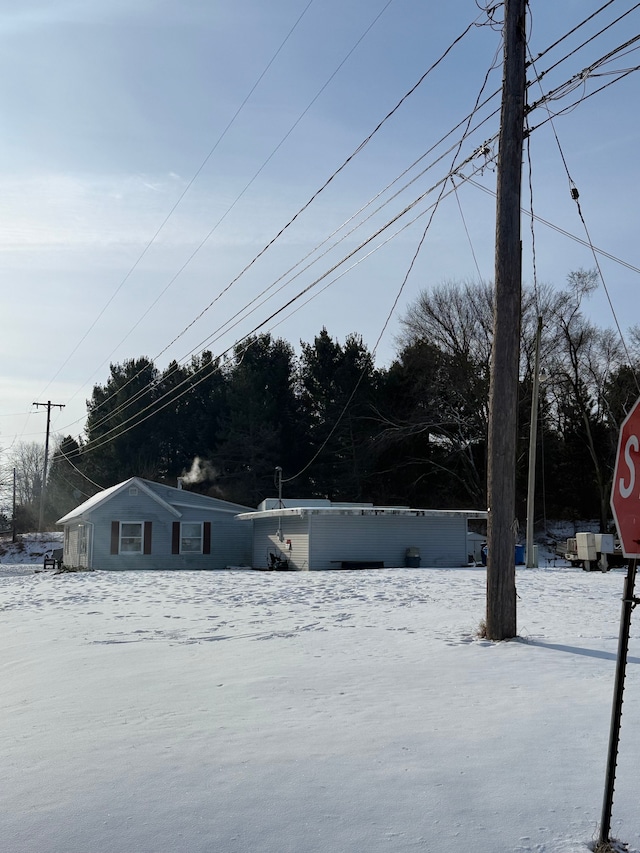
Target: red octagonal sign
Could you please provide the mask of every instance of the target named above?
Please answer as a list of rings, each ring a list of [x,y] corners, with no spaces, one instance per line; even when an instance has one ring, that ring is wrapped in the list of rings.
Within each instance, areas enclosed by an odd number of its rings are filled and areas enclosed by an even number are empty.
[[[612,486],[611,507],[621,541],[624,557],[640,557],[640,397],[623,422],[620,433]]]

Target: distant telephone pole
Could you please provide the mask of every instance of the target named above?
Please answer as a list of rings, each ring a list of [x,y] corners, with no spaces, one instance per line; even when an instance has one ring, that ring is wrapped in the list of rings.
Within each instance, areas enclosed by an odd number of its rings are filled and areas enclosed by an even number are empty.
[[[42,484],[41,490],[38,532],[42,532],[47,480],[48,455],[49,445],[50,431],[51,407],[65,408],[65,404],[57,404],[47,401],[47,403],[34,402],[33,405],[37,407],[47,407],[47,419],[46,432],[45,451]]]
[[[520,213],[525,90],[526,0],[505,0],[503,85],[497,178],[494,325],[489,408],[488,465],[487,594],[486,629],[488,639],[502,640],[516,636],[515,543],[515,477],[521,308],[521,279],[522,273],[520,223]]]
[[[13,488],[12,511],[12,542],[15,543],[17,539],[17,533],[16,510],[16,469],[14,466],[13,471]]]

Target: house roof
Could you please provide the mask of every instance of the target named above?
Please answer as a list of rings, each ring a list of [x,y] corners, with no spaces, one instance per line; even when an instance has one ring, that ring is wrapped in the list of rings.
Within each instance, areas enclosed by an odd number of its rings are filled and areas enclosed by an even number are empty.
[[[415,509],[407,507],[381,507],[356,505],[348,506],[344,505],[332,506],[320,505],[322,506],[302,506],[241,513],[237,517],[242,520],[252,520],[264,518],[289,517],[293,516],[304,517],[310,515],[377,516],[407,516],[445,518],[458,517],[483,519],[487,518],[487,511],[481,510],[453,510]]]
[[[159,504],[169,513],[177,518],[182,516],[181,508],[198,509],[209,512],[214,511],[229,513],[235,515],[250,508],[219,499],[197,494],[178,488],[156,483],[137,477],[132,477],[127,480],[103,490],[87,500],[58,520],[56,524],[64,524],[77,519],[85,518],[97,508],[110,500],[119,493],[131,487],[135,487],[139,489]]]

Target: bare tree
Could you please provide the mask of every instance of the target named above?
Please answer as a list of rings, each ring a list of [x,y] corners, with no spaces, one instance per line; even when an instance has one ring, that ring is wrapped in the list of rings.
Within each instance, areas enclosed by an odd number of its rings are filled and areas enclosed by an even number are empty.
[[[10,466],[16,469],[16,502],[21,505],[32,505],[39,500],[42,488],[42,481],[44,461],[44,445],[34,442],[18,442],[9,454]]]
[[[609,498],[617,427],[608,401],[607,388],[613,376],[624,364],[625,354],[618,335],[609,329],[601,329],[584,317],[583,302],[598,287],[598,276],[595,270],[579,270],[568,274],[568,288],[558,293],[548,310],[546,363],[549,369],[548,391],[553,399],[552,411],[556,419],[559,433],[567,433],[567,424],[562,421],[575,412],[581,422],[583,440],[592,466],[594,487],[597,491],[600,510],[600,526],[605,530],[609,514]]]

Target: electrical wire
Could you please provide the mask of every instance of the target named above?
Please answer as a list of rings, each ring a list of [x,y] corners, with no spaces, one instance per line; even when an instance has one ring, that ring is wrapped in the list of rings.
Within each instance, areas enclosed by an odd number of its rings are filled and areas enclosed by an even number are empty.
[[[521,212],[528,217],[532,216],[537,221],[573,241],[590,249],[591,247],[588,241],[566,230],[524,207],[521,207]],[[633,272],[640,274],[640,268],[601,248],[593,245],[593,249],[600,255],[620,265]],[[496,192],[490,188],[471,178],[466,181],[471,185],[489,195],[496,197]]]
[[[606,3],[579,23],[537,55],[534,61],[537,61],[565,40],[590,21],[596,17],[617,0],[609,0]]]
[[[205,375],[195,381],[193,376],[188,377],[157,400],[153,401],[143,409],[105,433],[96,442],[87,442],[74,456],[79,456],[83,453],[98,449],[143,423],[151,417],[176,401],[209,377]],[[235,343],[219,353],[208,367],[214,369],[213,365],[244,342],[251,338],[265,326],[316,286],[340,266],[343,259],[292,297],[285,303],[261,321]],[[432,209],[433,204],[403,225],[356,262],[354,266],[362,262],[400,234]],[[366,245],[399,218],[399,216],[378,230],[359,247]],[[183,385],[189,385],[174,397],[170,396]],[[451,176],[447,175],[438,184],[446,184]],[[404,213],[413,208],[421,199],[417,199]],[[342,271],[338,278],[343,277],[349,270]],[[355,252],[351,252],[348,257],[354,256]],[[164,405],[157,405],[165,399]],[[477,172],[485,167],[478,167]],[[140,418],[141,413],[145,416]]]
[[[165,292],[176,280],[204,244],[209,238],[222,221],[246,191],[274,154],[290,133],[319,95],[333,78],[342,65],[355,49],[361,40],[376,22],[389,5],[391,0],[389,1],[370,25],[342,62],[334,72],[311,103],[294,124],[287,135],[283,139],[247,185],[245,187],[238,197],[220,220],[215,225],[196,249],[169,282],[164,289],[141,317],[114,350],[112,350],[111,355],[113,354],[137,327],[148,313],[157,303]],[[311,4],[312,0],[305,8],[266,67],[256,82],[232,119],[229,123],[216,143],[209,153],[183,193],[178,200],[149,243],[136,263],[120,286],[122,286],[126,280],[133,271],[146,252],[158,235],[179,203],[202,170],[204,166],[215,150],[222,139],[229,129],[259,83],[289,38]],[[477,18],[449,47],[445,52],[425,73],[416,84],[404,97],[396,106],[382,121],[369,137],[359,147],[354,154],[358,152],[363,147],[382,125],[399,107],[402,103],[420,84],[424,80],[426,75],[437,66],[459,40],[461,40],[473,26],[479,26]],[[548,48],[537,56],[539,58],[548,52],[551,48],[556,46],[562,41],[610,5],[613,0],[607,3],[571,30],[560,39],[555,42]],[[565,57],[557,62],[551,68],[555,67],[582,47],[583,47],[595,38],[596,36],[601,34],[634,10],[640,4],[636,4],[632,9],[627,11],[613,22],[593,36]],[[229,284],[204,311],[197,317],[182,331],[178,337],[181,337],[208,309],[235,283],[236,279]],[[493,14],[500,4],[481,6],[478,2],[477,4],[482,10],[491,20]],[[108,356],[106,360],[100,365],[99,369],[108,361],[111,356]],[[163,351],[167,350],[176,340],[175,338]],[[324,186],[336,176],[337,172],[330,177],[328,182]],[[285,226],[285,230],[294,221],[292,220]],[[541,76],[549,72],[551,69],[546,69]],[[339,172],[346,164],[348,160],[340,167]],[[260,256],[258,254],[252,263]],[[86,334],[94,327],[92,325]],[[325,188],[323,187],[317,192],[320,192]],[[306,204],[310,204],[314,197]],[[303,211],[299,211],[295,218]],[[247,268],[240,273],[241,276]],[[281,235],[276,235],[275,240]],[[56,375],[59,375],[60,369]],[[103,313],[107,306],[104,307]],[[265,247],[264,251],[269,247]]]
[[[273,55],[256,80],[230,120],[221,133],[156,230],[121,281],[89,327],[49,382],[40,396],[42,396],[57,377],[90,334],[111,304],[138,267],[202,172],[209,161],[231,128],[253,94],[304,17],[314,0],[309,1]]]
[[[481,88],[476,100],[474,108],[469,116],[467,126],[454,155],[446,181],[442,182],[441,189],[419,241],[406,273],[402,281],[371,353],[372,360],[374,359],[379,345],[384,335],[420,253],[438,208],[445,194],[449,178],[453,186],[453,190],[457,199],[457,191],[453,175],[454,167],[475,112],[478,108],[483,92],[486,86],[491,72],[495,66],[497,54],[486,74]],[[324,441],[313,456],[299,472],[283,481],[288,482],[298,478],[310,467],[326,448],[350,406],[364,378],[366,371],[366,364],[365,364],[353,389],[343,408]]]
[[[302,112],[297,118],[233,201],[217,221],[170,279],[161,291],[126,334],[97,368],[93,376],[104,366],[147,316],[190,264],[233,210],[289,137],[313,105],[335,77],[393,0],[389,0],[366,29]]]
[[[617,316],[601,265],[587,226],[579,199],[579,193],[568,167],[567,161],[554,124],[553,117],[549,115],[550,122],[553,134],[567,178],[571,197],[574,201],[586,236],[588,245],[592,254],[614,321],[621,342],[629,364],[633,363],[632,361],[621,326]],[[633,375],[640,394],[640,380],[634,370]],[[640,39],[640,35],[627,42],[627,45]],[[532,215],[531,219],[533,232],[533,199],[531,198]],[[610,55],[617,53],[619,49],[615,49]],[[535,64],[532,60],[532,66],[535,72]],[[539,77],[538,82],[542,90]],[[546,108],[550,111],[547,103]],[[599,63],[597,67],[602,67]]]
[[[640,3],[635,3],[637,4],[625,12],[613,21],[576,47],[563,57],[548,68],[540,73],[536,72],[537,81],[540,82],[544,76],[556,68],[562,63],[599,37],[626,17],[640,7]],[[532,66],[540,59],[543,54],[539,54],[535,59],[530,56],[528,66]],[[591,15],[585,22],[591,19]]]
[[[223,331],[228,332],[266,303],[274,295],[292,283],[300,274],[308,269],[312,265],[310,264],[290,279],[282,284],[272,295],[255,304],[258,298],[269,292],[273,285],[266,288],[216,330],[181,359],[182,363],[197,349],[202,349],[205,345],[209,345],[219,339]],[[341,265],[355,255],[376,237],[442,184],[447,183],[440,181],[431,187],[410,205],[365,240],[333,266],[311,285],[311,287],[332,273]],[[148,388],[143,388],[130,397],[114,410],[109,413],[102,419],[92,425],[94,428],[111,419],[114,415],[121,413],[152,390]],[[475,158],[475,153],[464,161],[460,168]],[[459,148],[466,137],[464,136],[457,143]],[[344,238],[343,236],[334,246],[338,245]],[[248,310],[254,303],[255,307]],[[118,394],[123,390],[119,387]],[[142,370],[135,375],[141,375]],[[106,399],[111,399],[112,394]],[[481,166],[480,171],[485,167]]]
[[[525,134],[525,146],[527,167],[530,208],[530,215],[529,217],[532,251],[533,285],[534,291],[534,299],[536,306],[536,313],[538,317],[541,316],[537,271],[537,262],[536,245],[535,224],[534,207],[532,162],[530,144],[530,134]],[[525,118],[525,124],[528,119]]]
[[[461,150],[463,144],[469,132],[471,123],[476,112],[480,107],[482,95],[487,84],[491,72],[495,66],[497,59],[497,53],[495,54],[493,62],[486,74],[482,85],[473,109],[469,115],[467,121],[467,125],[462,137],[458,142],[452,162],[448,174],[445,179],[439,182],[440,188],[440,192],[437,200],[432,207],[431,215],[425,228],[420,242],[408,271],[402,283],[392,307],[391,311],[388,316],[373,351],[374,355],[390,320],[399,299],[422,246],[439,205],[446,193],[446,189],[449,178],[451,178],[454,172],[455,164]],[[416,200],[396,217],[375,233],[352,252],[350,253],[320,278],[310,284],[284,306],[277,311],[276,314],[280,313],[284,310],[294,301],[295,301],[311,289],[324,278],[329,275],[334,271],[348,259],[356,254],[384,230],[396,221],[402,216],[433,191],[434,186]],[[262,323],[246,336],[245,340],[256,332],[257,329],[269,322],[276,315],[271,315],[267,320]],[[475,151],[471,158],[467,158],[457,169],[461,168],[475,158],[476,154]],[[188,377],[181,384],[188,383],[189,387],[182,393],[185,393],[193,387],[193,382],[188,382]],[[362,373],[360,379],[347,404],[347,408],[350,401],[353,397],[362,379]],[[118,425],[115,429],[119,429],[127,423],[127,421]],[[337,426],[337,422],[327,440],[328,441]],[[154,414],[157,409],[152,403],[148,408],[154,408]],[[456,190],[455,184],[452,179],[454,193]],[[410,222],[402,228],[407,227],[412,223]],[[168,405],[175,400],[171,400],[166,404]],[[134,419],[138,415],[134,415],[130,420]],[[107,432],[103,439],[110,434]],[[420,216],[427,212],[428,211],[424,211]],[[485,168],[482,165],[480,169]],[[136,425],[141,422],[137,421]],[[381,247],[379,245],[376,250]],[[346,274],[346,271],[341,274]]]
[[[56,457],[64,459],[72,468],[88,482],[92,485],[96,486],[99,490],[103,490],[105,487],[95,482],[76,466],[72,462],[68,454],[64,453],[60,447],[54,452],[52,463],[56,458]],[[72,486],[74,484],[68,483]]]
[[[455,197],[469,245],[472,256],[480,281],[484,281],[480,268],[471,237],[463,211],[454,177],[450,178],[455,190]]]
[[[329,274],[335,269],[335,265],[331,270],[329,270],[327,274]],[[295,299],[300,298],[298,297],[302,294],[299,294]],[[481,186],[483,185],[477,185],[479,186],[484,189],[485,188]],[[373,235],[373,236],[372,240],[376,235]],[[315,283],[310,286],[313,287]],[[562,229],[558,229],[561,231],[562,231]],[[468,160],[470,159],[472,158],[468,158]],[[571,236],[573,235],[569,235],[567,236]],[[302,292],[306,292],[306,290]],[[288,306],[284,306],[285,308]],[[419,201],[420,199],[416,200]],[[361,245],[360,247],[357,248],[361,248]],[[580,239],[578,238],[577,238],[578,240]],[[322,279],[324,277],[323,275]],[[540,220],[543,221],[545,220]],[[401,213],[400,215],[402,215]],[[574,239],[576,239],[575,237]]]
[[[536,103],[536,106],[539,106],[539,101],[537,105]],[[604,88],[606,87],[601,87]],[[289,226],[284,226],[287,227]],[[610,85],[609,83],[608,85]],[[600,91],[599,89],[598,91]],[[594,92],[593,94],[595,94]],[[274,239],[276,239],[275,237]],[[614,82],[615,82],[615,81],[614,80]],[[534,129],[535,129],[535,128],[534,127]],[[560,230],[561,230],[561,229],[560,228]]]
[[[241,272],[237,278],[233,281],[205,308],[180,334],[178,337],[181,337],[187,330],[189,328],[207,312],[212,306],[218,300],[222,294],[226,292],[238,279],[260,256],[279,236],[292,224],[295,219],[305,208],[302,208],[296,215],[279,233],[279,234],[275,236],[269,245],[262,250],[262,252],[258,254],[248,266]],[[590,65],[589,69],[597,67],[602,63],[610,58],[617,53],[624,47],[628,46],[633,40],[629,40],[625,45],[615,49],[615,50],[610,52],[591,66]],[[415,91],[415,88],[419,85],[420,81],[419,81],[408,94],[404,96],[404,97],[399,103],[394,110],[390,113],[388,115],[373,132],[368,139],[370,139],[373,134],[377,131],[383,122],[389,118],[402,102],[411,92]],[[335,176],[346,164],[349,161],[349,157],[345,162],[328,180],[322,188],[318,192],[321,192]],[[538,101],[538,102],[530,107],[530,111],[540,106],[541,102],[542,101]],[[309,205],[317,195],[319,193],[316,193],[309,201],[305,207]],[[607,87],[605,85],[591,94],[595,94],[600,91]],[[554,95],[548,94],[547,99],[554,97],[557,90],[554,90]],[[178,339],[176,338],[167,346],[171,346]],[[451,48],[451,45],[447,50],[442,56],[444,57]],[[458,40],[462,38],[464,34],[466,34],[466,32],[457,38]],[[435,63],[432,65],[430,70],[434,68],[437,63]],[[579,73],[584,76],[585,70]],[[422,76],[421,80],[423,80],[425,75]],[[474,25],[472,24],[468,29]],[[579,76],[578,74],[574,76]],[[611,85],[610,83],[606,85]],[[355,155],[351,155],[352,157]]]
[[[598,68],[608,63],[616,55],[631,45],[640,41],[640,34],[636,34],[629,40],[608,52],[593,63],[574,75],[566,82],[544,94],[539,100],[527,107],[527,114],[552,100],[557,100],[569,94],[585,82],[590,76],[594,76],[593,72]],[[623,69],[618,72],[621,78],[638,69],[638,66],[628,69]],[[584,96],[578,103],[605,88],[611,84],[607,84],[594,92]]]
[[[467,26],[421,76],[416,83],[412,86],[369,134],[311,197],[250,262],[240,272],[182,331],[163,351],[167,349],[181,337],[254,265],[347,166],[368,144],[388,120],[392,118],[404,103],[419,87],[430,74],[436,69],[452,50],[474,27],[480,26],[478,17]],[[315,101],[393,0],[389,0],[327,81],[258,171],[240,194],[245,192]],[[181,273],[213,233],[220,223],[222,218],[210,231],[196,249],[169,282],[156,301],[151,305],[129,333],[131,333]],[[116,351],[116,347],[98,369],[102,367]],[[239,195],[232,207],[236,204],[240,197]],[[129,336],[127,335],[118,346]]]
[[[605,59],[618,52],[619,52],[620,48],[618,48],[615,50],[610,52],[602,59]],[[593,64],[592,67],[597,66],[601,64],[602,60],[598,60],[598,62]],[[540,105],[544,99],[545,98],[541,98],[537,103],[536,106]],[[553,93],[549,93],[549,97],[551,97]],[[238,324],[233,324],[236,325]]]
[[[213,336],[246,310],[251,305],[293,272],[303,263],[319,251],[323,246],[390,189],[431,153],[454,132],[460,128],[474,114],[470,114],[436,142],[419,158],[383,189],[377,193],[354,214],[296,263],[269,285],[213,333],[196,345],[187,355],[180,359],[181,363],[198,349],[204,348]],[[455,143],[404,185],[382,204],[348,231],[313,261],[300,269],[286,284],[290,284],[295,279],[351,235],[366,222],[423,176],[459,145],[459,139]],[[191,328],[218,300],[229,287],[228,285],[217,297],[154,357],[153,361],[157,360]],[[499,112],[499,108],[491,113],[475,126],[469,133],[473,133]],[[122,404],[125,407],[146,392],[142,389]],[[478,106],[481,108],[485,106],[499,93],[496,91]],[[140,374],[131,377],[123,387],[134,381]],[[112,398],[108,397],[97,406],[98,409]],[[68,428],[79,421],[75,421],[63,428]],[[123,391],[121,386],[117,392]],[[109,418],[115,413],[111,412]]]

